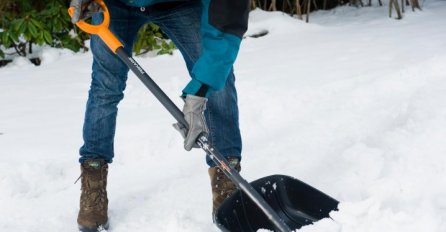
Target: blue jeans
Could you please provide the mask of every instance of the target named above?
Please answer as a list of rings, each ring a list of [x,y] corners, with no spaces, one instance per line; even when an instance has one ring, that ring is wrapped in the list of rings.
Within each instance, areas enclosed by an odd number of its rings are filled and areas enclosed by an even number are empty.
[[[111,163],[114,156],[114,141],[118,103],[123,99],[123,92],[126,86],[127,75],[129,70],[125,64],[96,36],[91,37],[91,48],[93,55],[92,80],[87,103],[83,131],[84,144],[80,149],[80,163],[88,159],[103,159]],[[129,55],[138,31],[143,25],[150,22],[158,25],[178,47],[190,72],[194,64],[200,55],[201,48],[199,28],[200,30],[201,4],[200,0],[194,0],[176,3],[172,5],[157,5],[144,8],[130,7],[116,0],[105,0],[111,15],[110,29],[121,41]],[[209,99],[205,115],[210,132],[209,139],[212,145],[224,156],[241,158],[241,152],[242,148],[238,116],[237,95],[234,83],[235,78],[232,70],[223,90],[212,93]],[[94,25],[102,22],[102,14],[96,14],[93,18]],[[206,162],[211,166],[215,166],[207,156]]]

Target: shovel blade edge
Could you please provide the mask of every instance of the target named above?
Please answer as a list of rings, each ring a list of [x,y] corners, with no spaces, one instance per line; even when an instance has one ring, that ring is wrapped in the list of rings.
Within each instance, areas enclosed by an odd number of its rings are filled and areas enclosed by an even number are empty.
[[[286,224],[293,230],[295,230],[319,220],[328,217],[330,212],[337,209],[338,201],[307,184],[292,177],[283,175],[272,175],[257,180],[250,183],[253,188],[260,194]],[[258,207],[251,200],[245,193],[238,189],[232,196],[225,200],[216,212],[215,221],[217,225],[222,231],[229,232],[254,232],[260,229],[266,229],[275,231],[275,227]]]

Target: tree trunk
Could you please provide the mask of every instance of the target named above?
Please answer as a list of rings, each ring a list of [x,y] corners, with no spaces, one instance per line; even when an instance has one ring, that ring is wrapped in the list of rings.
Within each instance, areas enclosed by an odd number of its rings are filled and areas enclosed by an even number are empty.
[[[416,7],[418,9],[421,10],[421,8],[418,0],[410,0],[412,7],[412,9],[414,12]]]
[[[257,0],[251,0],[251,9],[253,9],[257,8]]]
[[[32,52],[32,43],[30,40],[28,50],[28,54],[32,54],[33,50]]]
[[[290,13],[291,16],[292,14],[293,16],[294,12],[295,14],[293,5],[290,0],[284,0],[282,6],[282,10],[286,12]]]
[[[319,8],[317,4],[316,0],[313,0],[313,3],[316,10],[319,10]],[[310,3],[310,5],[311,5],[311,4]]]
[[[300,0],[296,0],[296,14],[297,14],[299,19],[302,20],[302,11],[301,4]]]
[[[306,17],[306,21],[308,24],[309,20],[309,17],[311,5],[311,0],[305,0],[307,4],[306,3],[307,8]]]
[[[392,11],[393,7],[394,7],[397,14],[397,18],[395,19],[402,19],[402,16],[398,2],[398,0],[390,0],[389,3],[389,17],[392,17]]]
[[[398,0],[393,0],[395,9],[397,13],[397,19],[402,19],[402,13],[401,13],[399,5]]]
[[[277,0],[271,0],[271,3],[268,9],[270,11],[277,11]]]

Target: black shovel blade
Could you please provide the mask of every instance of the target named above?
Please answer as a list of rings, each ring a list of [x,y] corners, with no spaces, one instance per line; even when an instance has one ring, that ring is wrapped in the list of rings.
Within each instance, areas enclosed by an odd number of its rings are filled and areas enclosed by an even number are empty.
[[[292,177],[281,175],[274,175],[262,178],[250,183],[254,189],[258,192],[275,211],[284,222],[293,230],[295,230],[319,220],[328,217],[330,212],[337,209],[339,202],[331,197],[312,187]],[[233,195],[224,201],[217,211],[215,220],[217,225],[222,231],[237,232],[254,232],[260,229],[264,229],[276,231],[274,226],[266,216],[252,201],[247,195],[238,189]]]

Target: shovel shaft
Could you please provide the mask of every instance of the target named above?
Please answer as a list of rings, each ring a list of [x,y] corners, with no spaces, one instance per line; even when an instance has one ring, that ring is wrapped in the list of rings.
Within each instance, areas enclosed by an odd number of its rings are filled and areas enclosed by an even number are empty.
[[[134,59],[127,54],[123,47],[121,47],[116,50],[116,53],[118,56],[135,74],[160,102],[178,122],[187,127],[187,123],[182,112],[150,77]]]
[[[290,232],[291,230],[283,221],[271,207],[249,183],[244,179],[240,175],[235,169],[230,166],[226,158],[215,149],[214,149],[205,136],[201,136],[198,140],[197,143],[207,154],[214,162],[232,181],[240,189],[261,209],[274,225],[279,232]],[[154,95],[159,101],[171,114],[177,121],[187,128],[188,124],[186,121],[182,112],[161,89],[141,67],[133,58],[128,55],[122,47],[116,49],[116,53],[121,60],[125,63]]]

